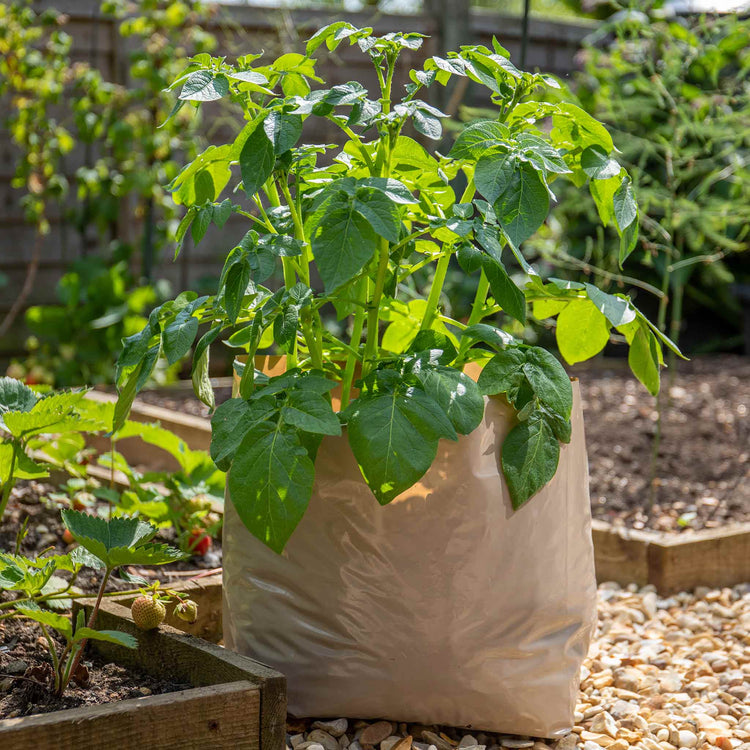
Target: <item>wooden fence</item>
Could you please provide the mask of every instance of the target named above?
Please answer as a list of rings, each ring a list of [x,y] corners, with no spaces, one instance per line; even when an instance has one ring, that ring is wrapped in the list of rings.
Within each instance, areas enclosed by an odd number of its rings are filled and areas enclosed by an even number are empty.
[[[219,39],[221,53],[230,57],[263,49],[271,55],[301,49],[303,40],[315,29],[343,16],[357,26],[373,26],[377,34],[397,29],[417,31],[430,36],[422,50],[403,56],[400,83],[406,82],[406,68],[418,65],[425,56],[444,52],[437,34],[441,24],[427,15],[401,16],[383,14],[373,11],[343,14],[337,10],[270,9],[238,5],[223,5],[208,26]],[[73,39],[73,58],[96,66],[111,81],[127,85],[127,43],[117,32],[117,22],[99,13],[99,0],[43,0],[34,4],[34,8],[54,7],[69,17],[65,28]],[[0,320],[5,315],[22,287],[35,240],[34,232],[24,221],[20,202],[21,192],[10,186],[17,156],[0,124],[0,272],[8,281],[0,290]],[[52,232],[44,239],[36,281],[26,305],[54,302],[56,282],[74,260],[96,254],[108,241],[92,232],[83,237],[62,219],[59,211],[51,216]],[[590,26],[534,19],[530,21],[526,69],[539,69],[565,77],[575,68],[574,57],[584,36],[592,30]],[[181,261],[174,265],[165,252],[155,276],[171,280],[175,292],[191,286],[200,278],[218,274],[220,253],[227,251],[227,240],[215,232],[196,248],[188,248]],[[473,41],[489,45],[495,35],[516,60],[520,57],[521,19],[478,10],[471,12],[469,25]],[[319,69],[330,85],[357,79],[372,89],[376,84],[367,60],[358,50],[342,46],[337,53],[324,59]],[[123,205],[116,232],[123,240],[133,239],[138,222],[127,205]],[[18,323],[0,345],[0,356],[18,350],[24,327]],[[86,160],[83,152],[76,151],[66,159],[66,170],[71,174]],[[336,133],[322,130],[304,134],[321,142],[330,142]],[[229,222],[223,232],[242,235],[239,225]]]

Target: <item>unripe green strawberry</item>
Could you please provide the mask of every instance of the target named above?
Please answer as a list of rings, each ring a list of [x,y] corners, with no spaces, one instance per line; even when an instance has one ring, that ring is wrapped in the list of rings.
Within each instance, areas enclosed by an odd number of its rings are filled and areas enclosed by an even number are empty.
[[[187,600],[177,604],[174,610],[174,614],[180,619],[188,623],[192,624],[197,621],[198,608],[196,602],[191,600]]]
[[[164,603],[149,596],[141,596],[135,600],[131,606],[131,612],[133,620],[137,627],[143,630],[148,630],[156,628],[164,621],[166,614],[166,608]]]

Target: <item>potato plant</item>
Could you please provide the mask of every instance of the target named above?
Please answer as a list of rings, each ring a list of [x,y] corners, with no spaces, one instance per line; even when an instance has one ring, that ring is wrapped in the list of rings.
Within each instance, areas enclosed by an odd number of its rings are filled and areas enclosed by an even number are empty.
[[[246,527],[272,549],[280,552],[306,510],[312,491],[316,451],[324,435],[346,434],[363,476],[379,503],[385,504],[418,481],[434,461],[440,440],[472,432],[483,418],[483,395],[503,394],[517,411],[518,423],[505,440],[501,459],[515,509],[521,506],[556,474],[561,443],[570,440],[571,382],[557,359],[544,349],[523,344],[490,322],[500,313],[524,323],[530,303],[537,319],[555,318],[558,345],[567,360],[580,361],[600,352],[614,329],[628,339],[632,371],[653,394],[658,390],[663,345],[674,347],[623,295],[608,295],[592,285],[541,278],[524,256],[523,244],[547,219],[556,181],[566,179],[591,192],[604,222],[613,225],[619,234],[618,263],[624,263],[637,241],[638,209],[630,178],[616,160],[611,136],[599,122],[575,105],[545,100],[543,91],[558,85],[552,78],[517,70],[502,47],[466,46],[444,58],[430,56],[401,92],[392,85],[399,53],[421,47],[421,34],[395,32],[378,37],[340,21],[317,31],[303,53],[289,53],[269,62],[249,54],[231,65],[224,59],[199,54],[172,86],[179,91],[175,109],[226,98],[243,110],[246,122],[232,142],[211,146],[181,171],[169,187],[176,202],[187,208],[177,233],[178,248],[188,230],[197,244],[212,223],[222,229],[232,213],[246,218],[248,231],[227,241],[227,256],[215,295],[199,297],[188,291],[154,311],[142,332],[126,339],[118,364],[119,399],[113,426],[117,430],[160,356],[175,363],[194,347],[192,376],[197,396],[214,406],[208,371],[210,345],[226,332],[228,345],[247,355],[249,365],[235,364],[241,376],[239,394],[214,412],[211,453],[219,468],[227,470],[231,498]],[[489,90],[496,117],[465,127],[448,155],[430,151],[417,140],[440,140],[444,115],[421,97],[431,85],[445,85],[451,77],[465,77]],[[380,88],[373,95],[356,81],[328,87],[315,73],[315,54],[323,44],[335,50],[341,44],[357,45],[373,64]],[[476,282],[469,320],[450,319],[441,306],[443,285],[452,262]],[[324,118],[341,130],[343,147],[300,143],[307,119]],[[254,354],[272,344],[287,357],[287,372],[270,380],[252,366]],[[477,384],[462,371],[469,361],[486,365]],[[432,281],[415,296],[414,278],[427,267]],[[264,285],[280,267],[284,283],[276,290]],[[335,314],[339,335],[323,320]],[[340,388],[340,408],[334,409],[333,388]]]

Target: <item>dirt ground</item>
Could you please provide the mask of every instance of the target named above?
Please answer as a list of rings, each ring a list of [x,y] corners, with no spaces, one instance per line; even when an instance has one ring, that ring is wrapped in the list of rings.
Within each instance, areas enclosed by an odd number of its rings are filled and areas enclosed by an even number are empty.
[[[651,486],[652,444],[657,425],[656,402],[620,362],[598,364],[594,367],[570,369],[581,381],[589,462],[592,510],[594,517],[632,527],[684,533],[694,530],[750,521],[750,358],[736,356],[713,357],[679,363],[672,383],[666,371],[663,377],[663,402],[662,432],[653,490],[653,508],[648,507],[652,499]]]

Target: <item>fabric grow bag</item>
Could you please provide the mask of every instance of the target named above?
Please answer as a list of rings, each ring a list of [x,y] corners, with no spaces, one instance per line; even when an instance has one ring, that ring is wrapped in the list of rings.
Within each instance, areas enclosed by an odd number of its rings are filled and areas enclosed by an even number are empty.
[[[382,508],[365,485],[345,436],[323,439],[316,463],[316,482],[309,508],[280,557],[247,532],[228,501],[224,526],[224,636],[227,647],[272,666],[287,676],[289,712],[296,716],[377,718],[452,725],[542,737],[558,737],[571,728],[581,663],[586,653],[595,618],[596,589],[590,522],[587,461],[578,385],[575,381],[571,443],[561,447],[560,465],[552,482],[514,513],[499,462],[501,443],[514,422],[513,409],[500,397],[486,398],[485,417],[477,430],[455,443],[442,440],[434,463],[421,482]]]

